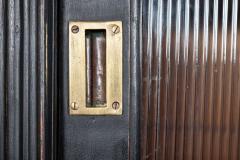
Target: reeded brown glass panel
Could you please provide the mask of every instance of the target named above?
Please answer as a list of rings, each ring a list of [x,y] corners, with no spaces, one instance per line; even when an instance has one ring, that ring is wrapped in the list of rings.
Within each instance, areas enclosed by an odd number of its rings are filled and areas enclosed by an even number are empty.
[[[239,11],[238,0],[143,0],[142,5],[142,86],[141,127],[141,159],[156,160],[236,160],[240,159],[240,136],[239,132],[240,106],[239,102],[240,98],[240,37]]]

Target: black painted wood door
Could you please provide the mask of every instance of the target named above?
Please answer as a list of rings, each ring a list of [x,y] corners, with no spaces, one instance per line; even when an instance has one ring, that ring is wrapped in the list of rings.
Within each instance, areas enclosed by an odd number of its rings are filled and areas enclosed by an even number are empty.
[[[139,50],[139,17],[140,1],[134,0],[31,0],[0,0],[0,160],[52,160],[56,159],[71,160],[117,160],[138,159],[139,138],[138,133],[138,127],[139,85],[138,79],[139,75],[140,54],[138,54]],[[123,27],[123,115],[119,116],[71,116],[68,112],[69,88],[68,81],[69,83],[68,34],[68,23],[73,20],[78,21],[122,21]]]

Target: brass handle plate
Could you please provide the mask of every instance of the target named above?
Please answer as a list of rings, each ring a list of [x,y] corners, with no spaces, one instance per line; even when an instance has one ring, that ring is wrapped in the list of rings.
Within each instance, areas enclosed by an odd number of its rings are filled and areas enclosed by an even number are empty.
[[[69,24],[69,111],[70,115],[122,115],[122,21],[93,22],[79,21],[70,21]],[[106,30],[106,104],[99,106],[92,107],[87,106],[86,93],[86,46],[85,42],[86,36],[86,30]]]

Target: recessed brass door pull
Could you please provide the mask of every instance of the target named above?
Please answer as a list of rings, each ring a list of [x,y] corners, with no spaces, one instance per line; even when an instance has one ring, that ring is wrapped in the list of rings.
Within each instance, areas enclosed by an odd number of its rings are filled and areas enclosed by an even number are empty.
[[[70,22],[69,25],[69,111],[71,115],[122,115],[122,21],[109,21],[107,22]]]

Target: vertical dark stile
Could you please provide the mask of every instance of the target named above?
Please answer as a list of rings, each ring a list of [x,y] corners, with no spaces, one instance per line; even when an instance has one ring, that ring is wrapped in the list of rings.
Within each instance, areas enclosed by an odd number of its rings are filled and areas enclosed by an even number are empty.
[[[10,0],[8,1],[7,2],[7,32],[8,36],[7,41],[7,61],[6,59],[7,67],[7,103],[7,126],[8,130],[7,143],[7,155],[6,159],[13,160],[17,159],[21,156],[20,149],[20,143],[21,145],[20,138],[20,97],[19,82],[20,84],[19,78],[20,70],[19,66],[20,48],[20,35],[21,29],[19,16],[20,14],[20,10],[19,1],[15,0]]]
[[[36,22],[37,16],[37,4],[35,0],[30,0],[29,3],[29,54],[29,93],[30,97],[29,102],[29,113],[29,122],[28,120],[29,126],[29,148],[31,148],[31,152],[29,152],[29,159],[37,159],[39,153],[38,150],[37,142],[38,136],[37,136],[39,132],[38,133],[37,126],[38,128],[37,121],[37,86],[36,88],[37,82],[37,38],[36,40],[37,34],[37,20]]]
[[[162,32],[161,43],[161,54],[160,59],[161,57],[160,76],[160,93],[159,97],[160,97],[159,107],[160,105],[159,114],[160,112],[159,117],[160,120],[159,127],[160,132],[159,137],[159,154],[158,159],[165,159],[166,137],[166,122],[167,98],[167,93],[168,71],[167,62],[168,58],[166,52],[166,38],[167,40],[166,32],[167,28],[166,24],[167,14],[167,5],[166,1],[162,1],[161,11],[162,25],[162,29],[161,34]]]
[[[189,21],[190,25],[189,32],[189,47],[188,45],[189,52],[188,56],[187,73],[187,77],[186,88],[187,86],[186,95],[186,100],[185,119],[184,148],[184,160],[191,160],[193,155],[193,132],[194,112],[194,108],[195,88],[195,57],[197,53],[198,41],[198,33],[197,35],[198,29],[198,19],[197,15],[198,13],[198,5],[197,1],[191,1],[191,4],[195,5],[194,6],[194,8],[190,8],[190,16]]]
[[[56,62],[55,64],[56,56],[56,31],[55,32],[56,26],[55,27],[56,19],[56,1],[52,0],[52,1],[41,0],[32,3],[33,9],[33,18],[37,19],[36,23],[33,23],[33,32],[35,32],[35,40],[33,40],[35,52],[34,56],[36,59],[33,65],[33,70],[35,70],[36,77],[35,81],[36,85],[36,90],[34,94],[36,94],[36,110],[32,112],[33,116],[32,118],[37,118],[37,128],[33,131],[37,131],[38,135],[35,140],[38,148],[37,149],[35,155],[38,158],[42,160],[53,158],[55,158],[55,151],[56,135],[53,133],[56,133],[56,101],[55,103],[56,97],[55,89],[56,83]]]
[[[204,105],[204,112],[203,131],[203,137],[202,158],[207,160],[211,160],[211,149],[212,129],[212,112],[213,104],[212,106],[213,98],[213,66],[214,44],[213,40],[216,40],[212,37],[214,36],[213,32],[214,32],[213,28],[214,26],[212,21],[214,20],[213,15],[214,10],[213,5],[213,1],[208,1],[208,6],[206,3],[205,6],[207,7],[208,11],[205,11],[204,20],[205,18],[204,22],[206,25],[206,30],[209,29],[208,34],[208,38],[206,35],[204,38],[206,42],[205,43],[205,47],[206,59],[206,68],[205,85],[205,89],[204,94],[205,92]],[[208,12],[209,15],[207,15],[207,12]]]
[[[238,155],[239,127],[239,111],[240,113],[239,102],[240,85],[239,76],[240,76],[239,71],[240,63],[239,59],[240,59],[239,55],[239,51],[237,45],[239,45],[239,38],[238,23],[238,1],[234,0],[232,4],[232,23],[231,42],[232,62],[232,88],[231,101],[230,108],[231,106],[230,121],[230,133],[229,152],[229,158],[230,160],[234,160],[238,159]]]
[[[58,71],[63,70],[64,67],[61,65],[59,65],[61,60],[62,61],[63,61],[63,57],[58,53],[62,50],[58,50],[57,57],[57,78],[58,79],[57,84],[57,109],[58,107],[57,114],[57,122],[59,122],[63,120],[61,112],[63,112],[63,103],[59,100],[63,99],[63,95],[59,94],[59,93],[63,92],[63,89],[59,87],[63,82],[62,75],[62,74]],[[63,21],[61,18],[63,15],[64,14],[62,10],[61,12],[61,8],[64,8],[64,2],[62,1],[58,1],[57,6],[58,10],[57,19],[57,38],[58,36],[57,42],[59,49],[61,48],[62,44],[62,39],[60,34],[58,33],[63,33],[63,28],[59,26],[63,25]],[[59,146],[63,146],[63,141],[61,141],[61,139],[63,136],[63,132],[60,131],[64,128],[61,124],[57,125],[57,131],[59,132],[57,136],[57,145]],[[57,150],[56,159],[59,159],[63,157],[64,155],[64,147],[58,147]]]
[[[54,160],[56,159],[56,140],[57,136],[56,127],[57,122],[56,119],[56,99],[57,95],[56,86],[57,83],[56,78],[56,54],[57,48],[56,31],[56,5],[57,1],[53,0],[49,0],[51,1],[45,1],[45,6],[44,4],[45,12],[45,26],[44,31],[46,35],[45,40],[45,44],[46,52],[45,50],[46,55],[45,60],[45,73],[46,77],[45,81],[46,81],[45,85],[46,89],[45,93],[46,95],[46,100],[45,111],[44,109],[45,115],[44,120],[46,125],[44,129],[45,133],[45,159],[49,159]]]
[[[29,0],[24,0],[21,5],[23,10],[21,15],[23,16],[23,44],[24,42],[23,51],[23,58],[22,62],[23,68],[22,78],[23,84],[23,88],[22,92],[23,98],[23,106],[22,110],[23,126],[23,140],[22,147],[23,155],[24,159],[29,160],[29,153],[30,155],[29,149],[30,149],[28,144],[30,143],[29,138],[29,109],[29,101],[30,97],[29,92],[29,81],[30,83],[29,76],[29,47],[30,49],[29,42],[29,17]]]
[[[130,78],[132,82],[131,84],[130,91],[131,98],[130,102],[131,106],[130,110],[131,116],[129,116],[130,126],[130,131],[129,129],[130,135],[130,141],[129,139],[130,144],[130,148],[129,159],[134,160],[139,160],[140,158],[140,144],[139,140],[140,140],[139,130],[140,128],[139,123],[140,119],[139,114],[140,116],[140,111],[139,107],[141,102],[139,99],[141,95],[141,90],[140,85],[142,81],[141,76],[141,64],[140,60],[141,56],[141,46],[142,48],[140,37],[141,39],[142,34],[140,29],[140,25],[142,24],[142,20],[140,19],[141,13],[141,4],[142,0],[132,0],[130,6],[131,4],[131,41],[130,39],[131,46],[130,53],[131,51],[130,57],[131,61],[130,62],[131,66],[130,67],[130,73],[131,77]]]
[[[5,41],[6,37],[5,30],[6,25],[5,16],[6,11],[5,8],[5,2],[4,0],[0,0],[0,159],[5,159],[5,117],[5,95],[5,57],[6,53],[5,48]]]
[[[45,144],[46,150],[45,155],[45,159],[49,159],[54,160],[56,159],[55,155],[56,151],[56,139],[57,135],[56,128],[56,123],[57,125],[56,118],[56,86],[57,83],[56,78],[56,52],[57,48],[56,31],[56,25],[55,27],[56,19],[56,6],[55,6],[57,1],[53,0],[49,0],[51,1],[46,1],[45,6],[45,24],[46,22],[45,29],[45,30],[46,35],[47,33],[45,46],[46,50],[46,56],[45,61],[46,65],[45,72],[47,78],[46,79],[46,97],[47,105],[45,105],[45,123],[46,125],[44,131],[45,129]]]
[[[193,154],[193,159],[200,160],[202,159],[202,152],[203,132],[203,124],[204,104],[204,95],[205,75],[205,60],[207,52],[208,42],[208,18],[209,14],[208,9],[209,5],[208,0],[204,0],[206,1],[202,1],[198,2],[198,11],[199,13],[196,15],[198,20],[198,27],[197,25],[198,31],[198,44],[196,58],[196,82],[195,95],[194,116],[194,129]],[[199,12],[200,11],[205,11],[203,12]]]
[[[58,111],[57,104],[57,82],[57,53],[58,49],[57,40],[58,39],[57,34],[57,11],[58,11],[57,7],[58,1],[54,0],[51,0],[51,7],[49,8],[50,22],[51,26],[49,25],[50,30],[49,28],[48,32],[50,36],[51,34],[51,38],[49,38],[49,42],[54,42],[49,44],[51,44],[50,48],[51,54],[49,54],[49,56],[51,55],[51,59],[49,59],[49,66],[51,66],[51,71],[49,74],[51,78],[51,84],[49,88],[50,91],[51,89],[51,96],[52,98],[50,102],[51,102],[51,109],[50,120],[49,124],[51,125],[51,139],[50,137],[51,143],[51,160],[57,160],[56,156],[57,150],[57,134],[58,136],[57,127],[58,127],[57,116]]]
[[[34,16],[37,16],[37,22],[34,26],[37,31],[35,40],[36,54],[35,56],[37,60],[35,65],[35,69],[37,74],[36,85],[37,90],[36,93],[37,97],[36,101],[37,101],[35,116],[37,117],[38,127],[37,125],[38,136],[36,140],[37,144],[36,157],[42,160],[48,159],[52,159],[56,158],[56,120],[57,109],[56,106],[56,83],[56,57],[57,46],[56,35],[56,5],[57,1],[53,0],[50,1],[42,0],[35,3],[36,11]]]
[[[232,79],[231,81],[232,75],[232,60],[231,43],[231,27],[228,28],[228,19],[229,13],[228,9],[230,4],[228,4],[228,0],[224,0],[223,7],[223,13],[222,34],[222,42],[223,62],[222,60],[223,66],[223,71],[222,76],[223,82],[222,86],[223,90],[222,99],[222,104],[221,131],[220,154],[220,158],[221,160],[228,159],[229,157],[229,135],[230,115],[230,109],[231,87]]]
[[[188,49],[189,29],[189,1],[188,0],[184,1],[181,2],[183,2],[182,7],[184,12],[182,13],[180,22],[181,22],[181,32],[182,32],[180,36],[181,40],[180,45],[181,45],[179,49],[180,50],[179,57],[178,80],[178,87],[177,102],[177,106],[176,135],[175,154],[175,158],[179,160],[183,159],[184,139],[184,128],[185,108],[186,87],[186,70],[188,58]]]
[[[219,2],[218,4],[218,0],[216,0],[214,7],[215,12],[219,12],[218,14],[214,14],[214,18],[216,18],[218,19],[216,23],[217,23],[215,28],[214,26],[214,33],[216,37],[216,44],[214,44],[216,48],[216,54],[214,58],[214,84],[214,91],[213,96],[214,94],[214,100],[213,104],[214,108],[213,113],[213,128],[212,147],[212,159],[219,159],[220,153],[220,138],[221,120],[220,122],[221,116],[221,112],[222,100],[221,102],[222,96],[222,62],[223,58],[222,47],[222,30],[221,25],[222,19],[220,18],[224,15],[221,15],[222,8],[221,7]]]
[[[146,158],[147,150],[147,129],[148,111],[148,68],[147,47],[148,35],[148,11],[148,6],[149,4],[147,0],[143,0],[143,4],[142,13],[143,17],[142,18],[142,59],[142,93],[141,97],[142,97],[141,113],[141,117],[140,121],[141,125],[141,140],[140,138],[141,144],[141,159],[145,159]]]
[[[148,115],[149,113],[148,122],[148,138],[149,136],[147,152],[148,158],[150,160],[155,160],[156,154],[155,156],[156,150],[156,129],[157,109],[157,66],[158,62],[157,55],[157,37],[156,33],[157,25],[156,21],[157,11],[157,0],[153,0],[150,4],[151,5],[150,14],[150,19],[149,32],[151,32],[149,37],[148,47],[149,61],[150,62],[149,69],[150,67],[149,74],[149,79],[150,83],[149,90],[149,107]]]

